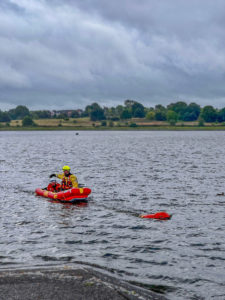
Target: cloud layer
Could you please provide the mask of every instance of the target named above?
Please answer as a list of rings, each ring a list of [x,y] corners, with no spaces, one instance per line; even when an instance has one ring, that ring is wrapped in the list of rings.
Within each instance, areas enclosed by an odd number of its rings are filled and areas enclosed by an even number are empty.
[[[214,1],[208,0],[174,0],[170,1],[160,0],[128,0],[111,2],[100,0],[38,0],[3,0],[0,4],[0,109],[7,109],[19,104],[27,105],[30,109],[73,108],[81,108],[95,101],[107,106],[121,104],[126,99],[134,99],[148,106],[152,106],[159,103],[166,105],[172,102],[180,100],[188,102],[196,102],[202,105],[212,104],[217,107],[225,107],[225,54],[224,50],[225,38],[225,2],[221,0]]]

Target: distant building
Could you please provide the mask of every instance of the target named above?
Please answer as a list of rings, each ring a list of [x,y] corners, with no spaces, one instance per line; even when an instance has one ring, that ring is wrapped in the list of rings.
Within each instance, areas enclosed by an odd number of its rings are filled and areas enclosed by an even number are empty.
[[[76,110],[53,110],[49,113],[51,113],[51,117],[57,117],[63,114],[63,115],[67,115],[65,116],[70,117],[74,115],[75,112],[75,115],[81,116],[83,112],[83,110],[79,109]]]

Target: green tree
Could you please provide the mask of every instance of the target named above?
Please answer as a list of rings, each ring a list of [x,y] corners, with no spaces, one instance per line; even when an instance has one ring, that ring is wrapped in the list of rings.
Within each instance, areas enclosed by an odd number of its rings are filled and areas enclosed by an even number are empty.
[[[204,127],[204,122],[203,118],[200,117],[198,121],[198,126],[202,127],[203,125]]]
[[[145,110],[143,105],[137,102],[136,103],[135,101],[131,107],[131,111],[132,117],[140,118],[144,118],[145,116]]]
[[[176,112],[178,116],[178,119],[183,120],[184,120],[184,115],[186,111],[187,107],[187,104],[184,102],[180,101],[178,102],[169,104],[167,107],[168,112],[170,110]]]
[[[125,107],[121,105],[117,105],[119,106],[116,106],[115,111],[116,109],[116,115],[119,119],[122,113],[125,108]]]
[[[80,112],[77,110],[73,110],[71,113],[71,118],[79,118],[80,116]]]
[[[219,109],[218,116],[218,121],[221,122],[225,122],[225,108],[224,108],[220,110]]]
[[[47,110],[41,110],[37,111],[31,111],[30,114],[33,119],[47,119],[51,118],[51,112]]]
[[[22,125],[25,126],[34,126],[35,124],[33,121],[32,117],[30,116],[25,116],[22,121]]]
[[[56,117],[59,119],[67,119],[68,117],[66,113],[61,113]]]
[[[9,112],[8,112],[11,119],[15,120],[18,119],[22,119],[26,116],[29,116],[30,114],[30,113],[29,109],[25,106],[20,105],[18,106],[14,109],[9,110]]]
[[[104,114],[104,110],[100,107],[98,103],[93,103],[93,104],[87,107],[86,107],[85,111],[87,111],[89,115],[91,120],[93,121],[104,120],[106,119]]]
[[[119,120],[119,115],[116,109],[117,108],[111,107],[112,108],[104,107],[104,114],[107,120],[112,120],[114,121]]]
[[[166,119],[166,115],[167,111],[165,107],[161,105],[156,105],[155,108],[155,120],[160,121],[165,121]]]
[[[153,111],[149,111],[146,116],[146,119],[150,120],[154,120],[155,118],[155,112]]]
[[[182,117],[183,117],[182,121],[196,121],[198,118],[200,114],[201,109],[200,106],[195,103],[190,103],[185,110],[185,112],[184,112]]]
[[[166,115],[167,120],[170,124],[171,125],[175,125],[178,119],[178,113],[174,112],[176,111],[170,110],[169,110]]]
[[[130,109],[124,109],[121,114],[120,117],[122,120],[129,119],[133,116],[132,115],[130,111],[128,110]]]
[[[127,108],[131,108],[134,104],[135,103],[137,102],[134,100],[127,99],[127,101],[126,99],[124,103],[126,107]]]
[[[91,105],[87,105],[85,108],[83,115],[84,116],[89,116],[90,118],[90,114],[92,110],[92,106]]]
[[[0,122],[10,122],[11,119],[10,118],[9,114],[6,112],[2,112],[0,109]]]
[[[201,116],[205,122],[215,122],[217,119],[217,111],[211,106],[206,106],[202,109]]]

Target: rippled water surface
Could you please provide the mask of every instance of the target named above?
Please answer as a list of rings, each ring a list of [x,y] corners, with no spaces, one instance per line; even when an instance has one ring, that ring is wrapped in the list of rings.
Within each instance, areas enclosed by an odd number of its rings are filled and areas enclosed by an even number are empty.
[[[170,299],[225,299],[225,196],[217,196],[217,193],[225,192],[225,132],[78,132],[61,132],[0,132],[0,251],[0,268],[9,268],[72,264],[76,262],[91,264],[112,272],[123,279],[159,289]],[[59,172],[64,163],[70,165],[79,181],[93,190],[88,205],[84,206],[67,205],[52,203],[43,198],[34,195],[35,188],[47,186],[49,173]],[[157,221],[139,218],[138,214],[158,212],[163,210],[174,215],[170,221]]]

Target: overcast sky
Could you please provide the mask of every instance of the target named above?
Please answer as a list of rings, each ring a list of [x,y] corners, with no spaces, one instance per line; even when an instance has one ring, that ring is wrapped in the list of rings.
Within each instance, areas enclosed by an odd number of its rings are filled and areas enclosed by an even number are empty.
[[[202,106],[209,105],[220,108],[225,107],[225,0],[116,0],[112,1],[102,0],[0,0],[0,110],[7,110],[21,104],[31,109],[71,109],[82,108],[94,102],[108,106],[123,104],[125,99],[133,99],[149,107],[159,104],[167,105],[175,101],[196,102]]]

